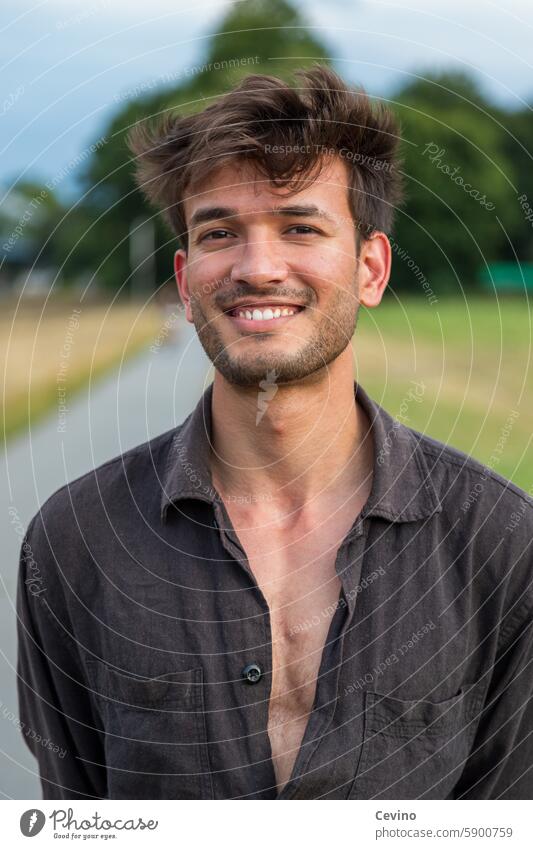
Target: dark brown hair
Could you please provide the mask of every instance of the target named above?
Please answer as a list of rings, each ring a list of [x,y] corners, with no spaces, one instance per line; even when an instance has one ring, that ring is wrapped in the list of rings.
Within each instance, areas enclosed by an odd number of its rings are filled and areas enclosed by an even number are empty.
[[[152,124],[146,121],[133,127],[128,135],[128,145],[136,161],[136,181],[148,200],[162,210],[167,222],[186,250],[188,243],[183,203],[188,191],[192,192],[227,161],[236,158],[253,163],[259,173],[277,186],[285,186],[289,194],[315,179],[326,155],[336,154],[345,160],[349,171],[349,202],[355,226],[364,239],[377,229],[390,234],[395,209],[402,200],[402,182],[399,167],[398,148],[400,137],[399,124],[393,113],[381,103],[373,103],[362,88],[349,89],[340,76],[325,65],[314,65],[309,69],[296,72],[297,86],[293,87],[273,76],[253,74],[244,78],[239,85],[197,114],[184,116],[168,113]]]

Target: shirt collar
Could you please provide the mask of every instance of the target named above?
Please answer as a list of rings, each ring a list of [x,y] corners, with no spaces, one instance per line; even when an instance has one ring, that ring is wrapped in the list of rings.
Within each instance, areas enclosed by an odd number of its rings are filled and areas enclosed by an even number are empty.
[[[371,423],[374,443],[374,467],[372,491],[361,513],[362,518],[369,516],[381,517],[394,522],[408,522],[425,518],[442,509],[420,442],[424,437],[395,419],[367,395],[359,383],[354,382],[354,397],[365,411]],[[174,431],[168,453],[161,502],[161,520],[165,521],[169,505],[183,499],[194,498],[209,502],[221,500],[212,484],[209,460],[211,447],[213,383],[204,392],[196,407],[183,423]]]

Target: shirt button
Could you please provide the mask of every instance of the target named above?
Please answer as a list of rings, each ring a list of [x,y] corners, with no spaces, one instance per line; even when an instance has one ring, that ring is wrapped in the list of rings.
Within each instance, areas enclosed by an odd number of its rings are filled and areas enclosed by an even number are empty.
[[[258,682],[262,676],[262,671],[260,667],[257,663],[250,663],[243,668],[242,673],[243,678],[251,684],[254,684]]]

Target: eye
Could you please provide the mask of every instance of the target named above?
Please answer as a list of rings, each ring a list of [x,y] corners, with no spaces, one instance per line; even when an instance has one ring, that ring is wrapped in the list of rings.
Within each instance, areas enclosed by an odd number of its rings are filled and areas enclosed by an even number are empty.
[[[222,229],[217,229],[219,230],[214,230],[207,233],[200,237],[198,241],[211,240],[219,240],[219,238],[224,238],[224,234],[228,234],[229,231]],[[219,235],[222,234],[222,236]]]
[[[289,229],[293,230],[306,231],[302,234],[306,235],[309,233],[318,233],[319,231],[307,225],[294,225],[294,226]]]

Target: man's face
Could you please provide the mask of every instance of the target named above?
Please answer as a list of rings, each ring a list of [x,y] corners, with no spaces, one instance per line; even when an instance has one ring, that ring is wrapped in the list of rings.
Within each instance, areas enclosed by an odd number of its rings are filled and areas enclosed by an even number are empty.
[[[254,387],[270,373],[278,384],[302,380],[329,366],[349,344],[354,333],[358,308],[357,262],[354,223],[348,203],[347,168],[341,159],[330,157],[314,183],[289,197],[285,189],[274,187],[247,162],[226,163],[195,195],[184,202],[189,236],[189,251],[177,251],[175,264],[179,290],[186,309],[187,319],[194,323],[203,348],[214,365],[230,383]]]

